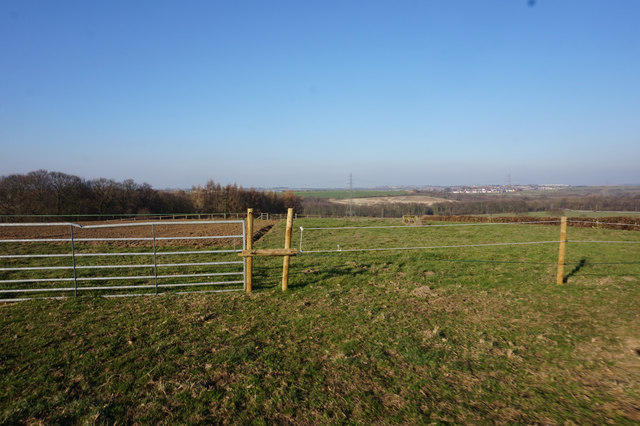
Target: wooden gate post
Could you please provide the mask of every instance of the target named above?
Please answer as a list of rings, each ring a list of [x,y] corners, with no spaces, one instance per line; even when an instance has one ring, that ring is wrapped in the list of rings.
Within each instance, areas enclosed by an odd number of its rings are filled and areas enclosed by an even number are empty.
[[[290,249],[291,247],[292,228],[293,218],[293,208],[288,208],[287,215],[286,225],[285,240],[285,249]],[[286,291],[288,287],[289,266],[290,262],[290,256],[286,255],[284,257],[283,264],[282,287],[282,291]]]
[[[252,242],[253,234],[253,211],[252,207],[247,209],[246,226],[246,250],[252,250],[253,240]],[[252,291],[252,281],[253,259],[252,257],[246,257],[246,292],[249,293]]]
[[[558,258],[557,279],[556,281],[557,285],[562,285],[564,280],[564,272],[565,254],[565,250],[567,235],[567,217],[561,217],[561,230],[559,250]]]
[[[285,239],[285,248],[281,249],[253,249],[252,239],[253,229],[253,209],[249,208],[247,211],[246,232],[246,248],[237,255],[246,258],[245,281],[246,292],[252,292],[252,277],[253,257],[260,256],[284,256],[283,275],[283,285],[282,289],[286,291],[288,284],[289,260],[290,256],[296,256],[298,253],[297,249],[290,249],[291,242],[293,215],[293,209],[288,210]]]

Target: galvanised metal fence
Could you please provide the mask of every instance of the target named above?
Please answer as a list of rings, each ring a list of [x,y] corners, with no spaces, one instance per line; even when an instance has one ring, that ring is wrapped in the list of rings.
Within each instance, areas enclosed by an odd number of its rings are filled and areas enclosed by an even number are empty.
[[[131,221],[141,220],[143,221],[178,220],[182,219],[187,220],[238,220],[244,218],[244,213],[183,213],[155,214],[145,213],[143,214],[14,214],[0,215],[0,222],[5,222],[9,223],[39,221],[45,222],[88,221],[114,220]]]
[[[58,298],[90,294],[112,297],[159,294],[169,292],[224,292],[245,290],[245,261],[236,255],[246,246],[245,222],[241,220],[223,221],[205,220],[199,221],[117,223],[113,224],[83,225],[72,223],[0,223],[0,301],[14,301],[37,298]]]
[[[124,222],[139,221],[162,221],[181,220],[240,220],[246,218],[246,213],[230,213],[181,213],[153,214],[149,213],[141,214],[49,214],[12,214],[0,215],[0,223],[13,223],[24,222],[28,223],[37,221],[45,223],[54,222],[62,223],[84,221],[94,221],[119,220]],[[255,218],[261,220],[282,220],[287,218],[286,213],[279,213],[257,212]],[[295,213],[295,219],[302,218],[322,218],[322,216],[310,214],[308,215]]]
[[[53,214],[14,214],[0,215],[0,223],[7,222],[5,223],[29,222],[33,221],[50,222],[97,221],[107,220],[138,221],[197,220],[238,220],[246,218],[246,213],[195,213],[141,214],[72,214],[68,215],[62,214],[57,215]],[[256,219],[265,220],[279,220],[286,219],[286,214],[261,212],[256,214]],[[295,218],[321,218],[321,215],[307,215],[295,214]]]

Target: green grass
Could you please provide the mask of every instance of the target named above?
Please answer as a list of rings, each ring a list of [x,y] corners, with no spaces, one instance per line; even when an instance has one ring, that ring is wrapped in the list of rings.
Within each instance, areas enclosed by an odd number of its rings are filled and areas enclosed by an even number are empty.
[[[307,191],[296,191],[295,194],[302,197],[317,198],[326,198],[345,199],[353,197],[354,198],[376,197],[387,196],[394,196],[409,195],[411,192],[404,190],[356,190],[352,191],[346,190],[311,190]]]
[[[567,244],[566,285],[555,286],[556,244],[400,251],[306,254],[291,258],[289,292],[279,291],[282,258],[255,258],[254,294],[178,295],[118,299],[86,298],[26,302],[0,305],[0,423],[387,423],[634,423],[640,420],[640,316],[636,305],[640,297],[639,245]],[[426,243],[433,245],[559,239],[557,226],[508,225],[502,226],[400,228],[395,233],[385,229],[304,231],[304,247],[384,247]],[[568,239],[639,241],[639,232],[568,228]],[[295,221],[294,244],[299,241],[299,227],[399,224],[399,220],[306,220]],[[260,248],[283,247],[283,224],[276,225],[256,246]]]

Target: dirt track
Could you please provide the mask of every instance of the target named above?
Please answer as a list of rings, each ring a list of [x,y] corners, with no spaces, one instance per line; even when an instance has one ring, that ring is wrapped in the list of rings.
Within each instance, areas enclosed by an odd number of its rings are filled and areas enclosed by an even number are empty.
[[[164,221],[154,226],[156,238],[169,237],[192,237],[238,235],[242,235],[242,225],[238,223],[210,224],[201,223],[195,224],[179,224],[186,221]],[[139,224],[139,226],[119,226],[107,228],[73,228],[73,235],[76,240],[84,238],[153,238],[152,227],[148,225],[142,225],[138,222],[107,221],[99,222],[79,222],[78,224],[83,226],[94,225],[112,225]],[[0,239],[70,239],[70,224],[52,224],[49,226],[0,226]],[[196,247],[217,246],[226,246],[234,244],[234,238],[222,238],[224,239],[178,240],[156,240],[156,246],[192,246]],[[254,239],[259,238],[271,228],[278,221],[272,220],[255,220],[254,225]],[[153,241],[112,241],[107,244],[122,246],[151,246]],[[241,244],[241,238],[235,238],[235,244]],[[106,244],[103,240],[92,244]]]

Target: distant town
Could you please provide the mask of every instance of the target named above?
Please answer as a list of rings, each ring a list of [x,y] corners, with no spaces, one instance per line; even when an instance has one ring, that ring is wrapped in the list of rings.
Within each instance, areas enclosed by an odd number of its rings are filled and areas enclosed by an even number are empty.
[[[554,191],[568,188],[571,185],[561,184],[529,184],[527,185],[493,185],[473,186],[449,187],[447,192],[458,194],[464,193],[465,194],[506,193],[510,193],[522,191]]]
[[[489,194],[512,193],[526,191],[556,191],[566,189],[571,187],[571,185],[565,184],[523,184],[505,185],[491,184],[489,185],[471,185],[449,186],[419,185],[390,185],[371,187],[354,187],[353,190],[362,191],[399,191],[422,192],[441,192],[457,194]],[[277,187],[275,188],[260,188],[263,190],[272,190],[276,192],[284,192],[290,190],[299,191],[303,192],[309,190],[313,191],[334,190],[344,190],[344,188],[299,188]]]

